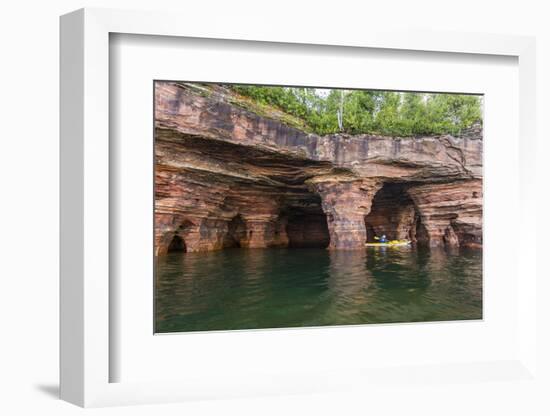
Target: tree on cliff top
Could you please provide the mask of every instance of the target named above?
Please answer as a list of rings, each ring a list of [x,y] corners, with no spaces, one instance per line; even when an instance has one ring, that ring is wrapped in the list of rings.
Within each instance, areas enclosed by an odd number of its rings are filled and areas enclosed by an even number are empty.
[[[331,89],[282,87],[270,86],[231,85],[230,88],[240,94],[248,97],[261,104],[273,106],[289,114],[302,120],[310,131],[319,134],[328,134],[342,132],[353,134],[365,133],[400,136],[455,134],[477,122],[481,122],[481,96],[453,94]]]

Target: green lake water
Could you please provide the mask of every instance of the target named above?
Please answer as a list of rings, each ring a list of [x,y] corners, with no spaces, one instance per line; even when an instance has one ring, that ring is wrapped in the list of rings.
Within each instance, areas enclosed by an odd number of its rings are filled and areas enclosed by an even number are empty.
[[[235,249],[204,253],[171,253],[158,259],[156,278],[156,332],[173,332],[317,326],[359,324],[482,319],[482,261],[481,250],[432,250],[413,247],[368,248],[363,251],[330,251],[322,249]]]

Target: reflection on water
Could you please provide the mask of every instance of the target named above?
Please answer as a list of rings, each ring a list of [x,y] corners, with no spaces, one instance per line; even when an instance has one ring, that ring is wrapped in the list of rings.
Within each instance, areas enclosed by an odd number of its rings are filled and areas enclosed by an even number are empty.
[[[329,251],[321,249],[235,249],[204,253],[173,253],[158,259],[156,283],[156,332],[166,332],[266,328],[401,322],[478,319],[482,318],[482,271],[481,252],[477,250],[431,250],[407,247],[380,248],[376,247],[360,251]]]

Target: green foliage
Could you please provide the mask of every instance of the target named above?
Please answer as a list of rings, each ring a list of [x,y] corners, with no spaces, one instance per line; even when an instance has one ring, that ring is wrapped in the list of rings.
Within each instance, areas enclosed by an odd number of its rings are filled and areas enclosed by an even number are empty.
[[[437,94],[358,90],[343,90],[243,85],[233,85],[229,87],[242,95],[249,97],[260,104],[274,106],[286,113],[303,120],[307,130],[320,134],[328,134],[342,132],[353,134],[370,133],[399,136],[406,136],[440,134],[455,134],[477,122],[481,122],[481,100],[480,96],[453,94]],[[342,117],[341,130],[338,121],[340,112]]]

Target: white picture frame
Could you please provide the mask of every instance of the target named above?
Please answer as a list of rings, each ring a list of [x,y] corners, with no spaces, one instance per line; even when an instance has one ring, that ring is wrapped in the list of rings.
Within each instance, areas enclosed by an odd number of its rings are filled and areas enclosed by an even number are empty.
[[[328,35],[320,29],[303,32],[298,28],[288,28],[283,32],[274,24],[239,32],[228,22],[206,28],[200,21],[189,19],[182,25],[183,17],[176,14],[98,9],[83,9],[61,17],[61,237],[61,398],[84,407],[188,400],[197,398],[235,397],[248,395],[331,391],[343,388],[339,381],[342,376],[351,377],[361,386],[392,382],[387,374],[403,374],[387,368],[349,374],[349,370],[335,370],[334,377],[321,381],[313,375],[298,377],[292,374],[283,374],[269,381],[248,380],[230,386],[232,375],[221,375],[218,383],[205,378],[179,381],[111,382],[110,365],[119,358],[110,348],[110,310],[113,300],[109,295],[110,287],[109,229],[110,225],[109,191],[111,162],[109,156],[109,36],[114,33],[293,44],[417,51],[459,54],[503,55],[517,58],[519,67],[519,103],[520,171],[519,184],[521,223],[525,242],[536,239],[532,177],[535,166],[534,142],[535,138],[535,39],[527,37],[463,33],[433,33],[429,31],[409,31],[387,25],[383,28],[361,28]],[[448,380],[480,382],[472,373],[487,371],[505,375],[507,380],[537,380],[536,274],[534,252],[521,242],[517,248],[518,269],[525,273],[517,294],[519,336],[518,355],[507,360],[462,364],[442,363],[438,366],[419,364],[415,378],[429,379],[440,373]]]

